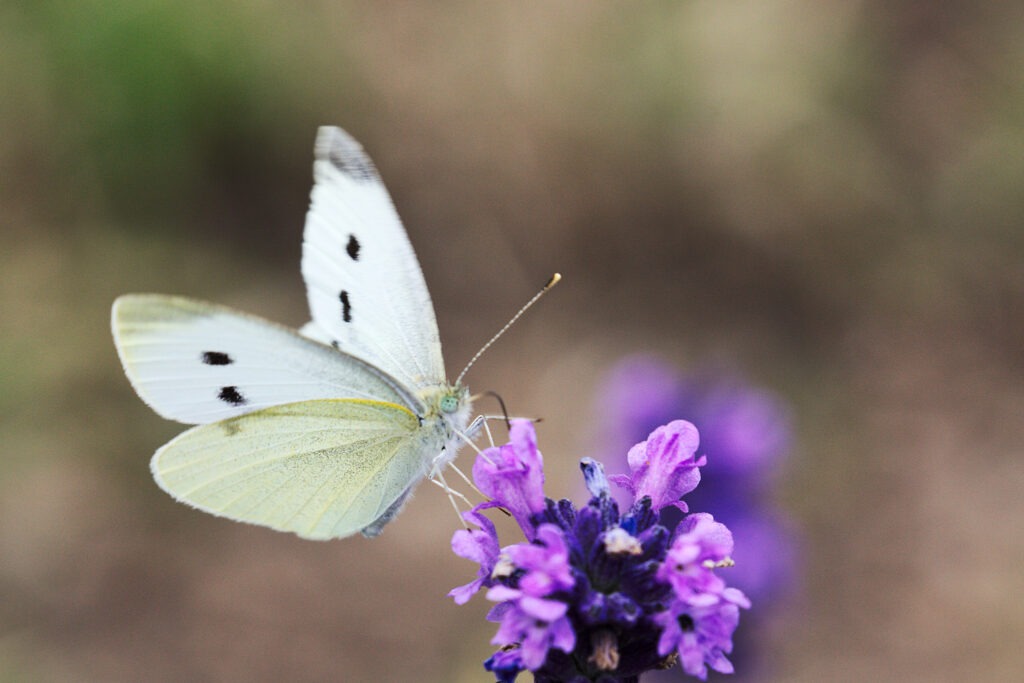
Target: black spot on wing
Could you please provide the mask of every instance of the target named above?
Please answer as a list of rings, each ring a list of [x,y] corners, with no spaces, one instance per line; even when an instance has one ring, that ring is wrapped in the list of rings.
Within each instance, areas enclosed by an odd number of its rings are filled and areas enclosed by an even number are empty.
[[[331,340],[331,345],[334,349],[339,350],[341,345],[339,340]]]
[[[344,322],[351,322],[352,318],[351,313],[352,309],[348,293],[346,290],[342,290],[339,295],[339,299],[342,305],[342,318]]]
[[[346,251],[349,257],[354,261],[358,261],[361,246],[360,244],[354,235],[350,234],[348,242],[346,246]]]
[[[236,406],[244,405],[247,401],[238,390],[237,386],[226,386],[221,388],[218,394],[218,398],[226,403]]]
[[[216,351],[204,351],[202,354],[202,363],[209,365],[228,365],[234,362],[232,358],[227,353]]]
[[[338,170],[357,182],[362,183],[375,182],[379,181],[379,175],[373,163],[370,159],[357,144],[352,144],[347,141],[340,141],[329,150],[327,157],[331,164]]]

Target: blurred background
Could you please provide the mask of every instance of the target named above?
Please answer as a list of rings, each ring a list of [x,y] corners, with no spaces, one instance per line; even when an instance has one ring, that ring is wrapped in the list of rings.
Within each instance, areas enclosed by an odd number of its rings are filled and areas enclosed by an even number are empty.
[[[352,131],[374,157],[409,230],[433,297],[452,375],[556,269],[566,280],[484,357],[467,378],[473,390],[499,390],[513,413],[545,417],[538,430],[552,496],[580,496],[578,458],[607,451],[608,412],[625,385],[609,378],[627,355],[654,356],[681,376],[724,372],[784,405],[789,440],[758,495],[790,534],[790,586],[764,598],[740,644],[758,657],[736,680],[1005,681],[1024,671],[1024,460],[1024,7],[1020,3],[800,0],[648,2],[442,3],[6,0],[0,14],[0,681],[482,681],[494,626],[484,623],[485,599],[456,608],[444,593],[474,577],[476,569],[447,548],[456,522],[441,491],[427,485],[379,539],[318,543],[214,518],[172,502],[149,478],[151,452],[184,428],[157,418],[134,394],[120,369],[109,333],[109,305],[121,293],[151,291],[210,299],[298,327],[308,318],[298,265],[316,126],[331,122]]]

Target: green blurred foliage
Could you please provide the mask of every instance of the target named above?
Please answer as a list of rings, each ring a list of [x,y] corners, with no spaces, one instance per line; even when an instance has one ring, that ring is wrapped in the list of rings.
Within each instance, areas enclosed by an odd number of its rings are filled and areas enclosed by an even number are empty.
[[[316,17],[299,4],[285,16],[271,5],[230,2],[44,0],[7,6],[2,12],[7,63],[8,122],[23,134],[4,175],[29,176],[14,183],[37,191],[43,182],[51,191],[41,206],[53,220],[68,226],[100,217],[144,229],[170,230],[188,237],[210,237],[209,224],[216,224],[215,238],[266,233],[267,218],[281,218],[280,200],[267,190],[283,171],[294,173],[301,156],[296,150],[309,135],[281,136],[273,133],[288,126],[313,129],[336,93],[348,90],[344,52],[331,54],[301,39]]]

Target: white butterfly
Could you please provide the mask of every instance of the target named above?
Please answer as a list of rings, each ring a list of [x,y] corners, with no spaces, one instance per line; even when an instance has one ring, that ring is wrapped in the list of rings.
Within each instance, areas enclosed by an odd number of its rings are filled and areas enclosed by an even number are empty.
[[[466,387],[446,380],[437,325],[430,297],[415,254],[375,166],[356,141],[339,128],[322,127],[315,142],[314,186],[304,234],[302,265],[312,320],[299,332],[227,308],[190,299],[159,295],[126,295],[114,302],[112,317],[113,338],[126,373],[139,396],[163,417],[196,425],[156,451],[150,466],[158,484],[176,499],[213,514],[291,532],[310,539],[340,538],[359,532],[374,537],[394,517],[416,484],[451,461],[468,429],[472,403]]]

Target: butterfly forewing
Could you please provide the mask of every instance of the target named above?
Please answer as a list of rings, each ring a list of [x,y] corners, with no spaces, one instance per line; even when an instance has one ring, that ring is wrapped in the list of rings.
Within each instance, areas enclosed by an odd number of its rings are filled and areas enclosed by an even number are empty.
[[[397,381],[363,362],[268,321],[216,305],[184,298],[158,295],[130,295],[119,298],[113,308],[112,324],[116,346],[127,374],[138,394],[162,416],[190,424],[206,424],[280,404],[324,398],[355,398],[392,402],[417,410],[419,401],[401,388]]]
[[[431,299],[408,237],[374,165],[358,143],[340,128],[324,127],[319,130],[315,148],[315,182],[304,234],[302,266],[313,321],[303,333],[354,355],[380,368],[410,388],[443,383],[445,377],[439,337]]]
[[[367,527],[387,513],[392,504],[425,475],[427,461],[422,457],[425,447],[440,451],[441,444],[424,444],[417,417],[401,406],[378,401],[320,400],[277,406],[217,423],[192,428],[162,447],[155,455],[150,466],[159,485],[177,499],[215,515],[266,526],[312,539],[343,538]]]

